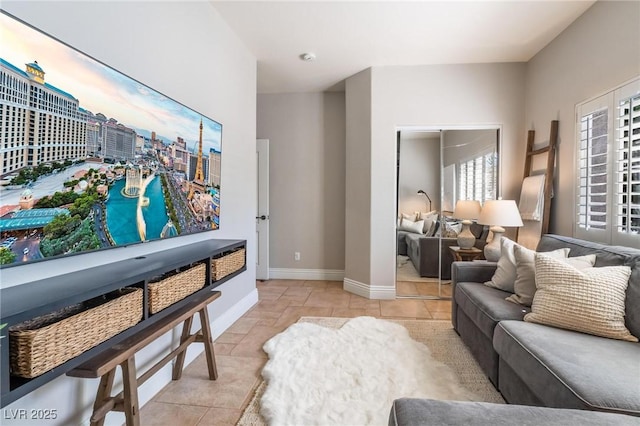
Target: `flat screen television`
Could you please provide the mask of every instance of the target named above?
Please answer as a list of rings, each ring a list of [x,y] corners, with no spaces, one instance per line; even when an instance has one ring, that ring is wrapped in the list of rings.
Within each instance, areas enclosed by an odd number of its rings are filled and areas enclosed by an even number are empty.
[[[0,15],[0,132],[1,136],[0,211],[0,263],[2,267],[215,229],[220,225],[221,124],[150,88],[2,11]]]

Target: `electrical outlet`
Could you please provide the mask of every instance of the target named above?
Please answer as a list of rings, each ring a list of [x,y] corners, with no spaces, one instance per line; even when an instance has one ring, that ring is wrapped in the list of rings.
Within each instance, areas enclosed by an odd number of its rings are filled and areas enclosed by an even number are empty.
[[[294,260],[296,261],[300,261],[301,255],[300,257],[300,252],[294,252]]]

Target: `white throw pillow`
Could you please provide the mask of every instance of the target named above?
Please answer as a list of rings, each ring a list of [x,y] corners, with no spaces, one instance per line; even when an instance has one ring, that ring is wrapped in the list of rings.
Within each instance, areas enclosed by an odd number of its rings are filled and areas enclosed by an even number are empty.
[[[514,284],[514,294],[506,298],[506,300],[526,306],[531,306],[536,289],[534,258],[536,252],[515,243],[514,248],[514,255],[516,263],[516,278]],[[569,248],[563,248],[548,252],[543,254],[559,259],[566,260],[570,250]],[[595,255],[593,255],[593,262],[588,266],[591,267],[595,262]]]
[[[551,258],[543,253],[536,253],[535,258],[536,282],[538,288],[534,297],[530,313],[524,316],[525,321],[543,324],[609,338],[638,342],[638,338],[630,333],[624,322],[626,290],[631,272],[629,266],[619,266],[597,267],[580,270],[560,260]]]
[[[407,219],[403,219],[400,225],[399,230],[408,232],[422,234],[423,226],[424,228],[424,221],[422,220],[417,221],[413,222]]]
[[[514,292],[514,284],[516,277],[516,263],[514,255],[514,246],[516,243],[509,239],[503,236],[501,239],[501,255],[498,261],[496,270],[491,280],[484,283],[485,285],[512,293]]]

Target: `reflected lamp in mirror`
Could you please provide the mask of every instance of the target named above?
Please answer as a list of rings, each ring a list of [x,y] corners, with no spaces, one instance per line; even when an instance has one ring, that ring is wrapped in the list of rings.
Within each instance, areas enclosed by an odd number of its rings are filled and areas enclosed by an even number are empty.
[[[496,262],[500,259],[501,245],[500,241],[505,230],[503,227],[519,227],[524,226],[515,201],[513,200],[487,200],[482,208],[478,221],[479,224],[486,225],[490,225],[493,235],[493,239],[484,247],[484,255],[486,260]]]
[[[432,202],[429,196],[422,190],[418,190],[417,193],[420,194],[424,194],[426,197],[429,203],[429,207],[428,211],[431,212],[432,210]]]
[[[472,220],[478,219],[481,212],[481,206],[479,201],[475,200],[457,200],[453,214],[453,217],[457,219],[462,219],[462,231],[458,234],[457,239],[458,246],[463,249],[471,249],[475,244],[476,239],[469,226],[473,223]]]

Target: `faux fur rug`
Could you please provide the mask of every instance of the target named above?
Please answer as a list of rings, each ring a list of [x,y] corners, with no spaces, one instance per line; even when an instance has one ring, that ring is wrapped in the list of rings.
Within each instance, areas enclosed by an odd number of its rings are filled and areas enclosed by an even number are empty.
[[[437,399],[504,402],[480,372],[484,381],[479,388],[462,383],[455,365],[447,365],[432,355],[429,348],[411,337],[410,330],[421,323],[426,330],[440,329],[455,334],[447,321],[388,321],[365,316],[349,320],[333,318],[303,319],[268,341],[263,348],[270,357],[262,372],[267,385],[258,389],[258,393],[239,421],[241,425],[269,424],[274,425],[386,425],[393,399],[404,397],[417,397]],[[446,357],[456,358],[456,353],[449,353]],[[447,345],[447,349],[455,351],[459,349]]]

